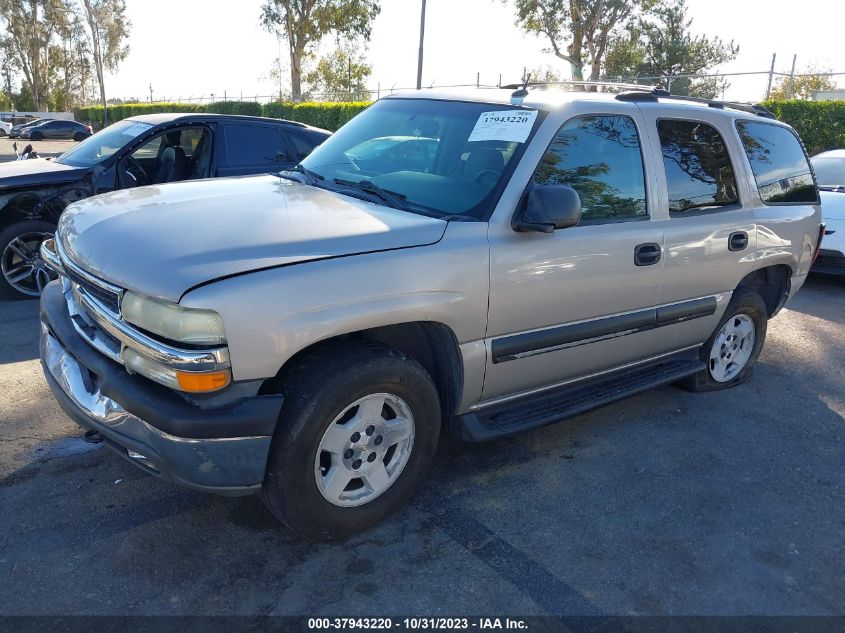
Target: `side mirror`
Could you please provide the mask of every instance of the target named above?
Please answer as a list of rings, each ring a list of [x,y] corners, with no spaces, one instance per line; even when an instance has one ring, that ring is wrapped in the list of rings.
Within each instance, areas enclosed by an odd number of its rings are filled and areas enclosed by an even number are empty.
[[[565,185],[535,185],[529,190],[524,208],[513,217],[512,228],[517,231],[534,231],[550,233],[557,229],[562,229],[577,225],[581,217],[581,204],[579,195],[574,189]]]

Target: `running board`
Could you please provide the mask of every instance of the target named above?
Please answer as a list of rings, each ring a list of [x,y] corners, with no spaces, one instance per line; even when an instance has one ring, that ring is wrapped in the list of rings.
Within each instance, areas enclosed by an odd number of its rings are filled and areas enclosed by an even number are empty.
[[[552,391],[525,397],[500,405],[496,405],[453,418],[454,428],[459,436],[468,441],[480,442],[490,440],[564,420],[623,398],[660,386],[671,383],[705,369],[707,365],[698,358],[698,349],[681,357],[675,356],[658,363],[617,372],[563,387]]]

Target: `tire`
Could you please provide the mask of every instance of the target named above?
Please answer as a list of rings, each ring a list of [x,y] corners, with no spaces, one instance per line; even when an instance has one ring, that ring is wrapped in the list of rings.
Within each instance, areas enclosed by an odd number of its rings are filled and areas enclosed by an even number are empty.
[[[440,409],[438,393],[430,376],[416,361],[391,348],[370,342],[358,341],[320,347],[295,365],[281,380],[285,399],[272,444],[261,496],[272,514],[295,532],[318,540],[336,540],[361,532],[383,520],[405,502],[425,475],[438,444],[440,428]],[[407,430],[408,425],[398,423],[410,416],[411,435],[394,443],[399,428]],[[373,417],[354,405],[358,402],[378,414]],[[331,481],[335,475],[340,483],[332,494]],[[385,406],[378,408],[382,397]]]
[[[0,138],[5,137],[7,134],[5,130],[6,129],[0,129]]]
[[[701,348],[701,358],[708,366],[704,370],[685,379],[678,384],[682,387],[694,392],[713,391],[732,388],[745,382],[751,375],[764,343],[767,329],[768,315],[765,303],[760,295],[753,291],[742,289],[735,292],[723,316],[714,332]],[[753,328],[753,344],[741,334],[750,323]],[[732,361],[737,358],[743,359],[743,363],[731,365]],[[729,340],[725,339],[726,335],[737,337]],[[743,344],[750,346],[747,350],[743,350]]]
[[[43,134],[39,132],[33,132],[30,137],[30,140],[35,141],[39,141],[43,140]]]
[[[45,266],[37,253],[41,241],[53,236],[55,229],[55,224],[39,220],[28,220],[13,224],[0,231],[0,297],[11,299],[32,299],[40,297],[40,288],[55,277]],[[16,281],[18,275],[25,273],[29,268],[32,275]],[[26,258],[32,256],[32,265]]]
[[[78,132],[73,135],[73,140],[77,142],[80,142],[86,138],[86,134],[79,132]]]

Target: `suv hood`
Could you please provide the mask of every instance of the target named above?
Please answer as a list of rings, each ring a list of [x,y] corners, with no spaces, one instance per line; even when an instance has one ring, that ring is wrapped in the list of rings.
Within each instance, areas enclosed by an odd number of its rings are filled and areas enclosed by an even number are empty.
[[[190,288],[215,279],[244,272],[307,261],[432,244],[440,240],[447,225],[445,221],[404,212],[271,176],[252,176],[148,186],[96,196],[70,205],[61,217],[58,234],[63,253],[86,271],[124,288],[175,302]]]
[[[82,178],[89,170],[88,168],[75,167],[40,158],[39,159],[17,160],[0,164],[0,189],[5,188],[40,185],[69,182]]]

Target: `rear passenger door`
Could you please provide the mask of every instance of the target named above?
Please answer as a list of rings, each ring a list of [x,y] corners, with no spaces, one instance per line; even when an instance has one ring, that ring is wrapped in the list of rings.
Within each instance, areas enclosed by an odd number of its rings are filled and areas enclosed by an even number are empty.
[[[659,203],[664,216],[665,255],[662,286],[659,301],[667,322],[652,333],[650,345],[656,353],[676,351],[700,345],[714,330],[734,290],[742,278],[754,269],[757,232],[749,182],[742,159],[743,152],[731,127],[733,118],[707,108],[687,108],[681,113],[643,104],[644,117],[652,130],[653,151],[663,165],[658,170]]]
[[[223,124],[221,161],[217,168],[217,176],[230,176],[269,173],[274,173],[290,167],[294,164],[282,130],[278,126],[253,122],[245,123],[237,122]]]
[[[491,274],[488,325],[489,357],[483,390],[482,405],[570,381],[641,360],[648,354],[643,329],[653,323],[654,307],[658,297],[663,263],[661,258],[662,228],[651,216],[651,182],[642,150],[642,122],[635,108],[613,104],[621,113],[589,114],[571,117],[558,130],[535,169],[529,184],[568,185],[578,192],[583,207],[580,225],[547,233],[514,232],[507,217],[490,223]]]

